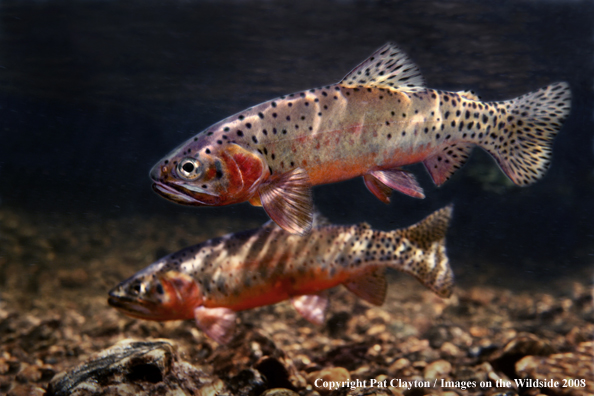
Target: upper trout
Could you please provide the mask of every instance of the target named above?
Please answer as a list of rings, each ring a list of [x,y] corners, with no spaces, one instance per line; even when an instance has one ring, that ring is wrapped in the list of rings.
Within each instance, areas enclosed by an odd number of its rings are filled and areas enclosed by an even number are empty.
[[[347,226],[326,225],[319,215],[316,219],[314,227],[309,235],[302,236],[289,233],[270,221],[258,229],[231,234],[207,241],[162,258],[117,286],[109,294],[109,304],[132,317],[160,321],[186,319],[195,319],[199,328],[219,343],[227,343],[232,338],[235,325],[236,311],[272,304],[289,299],[300,314],[313,323],[322,324],[328,300],[323,291],[341,284],[361,298],[373,304],[381,305],[385,299],[387,284],[384,275],[385,267],[393,268],[415,276],[424,285],[442,297],[451,295],[453,276],[445,250],[445,233],[451,214],[451,208],[447,207],[436,212],[412,227],[386,232],[373,230],[366,224]]]
[[[541,178],[549,166],[553,140],[570,111],[570,88],[564,81],[511,100],[500,102],[482,102],[473,92],[447,92],[425,88],[419,68],[392,44],[385,44],[338,83],[288,95],[252,107],[214,124],[180,146],[156,164],[150,172],[155,192],[180,204],[218,206],[248,201],[255,205],[261,205],[276,223],[289,232],[305,234],[311,226],[313,211],[310,186],[341,181],[363,175],[366,187],[386,204],[393,189],[415,197],[424,198],[423,191],[412,175],[400,167],[422,161],[436,184],[440,185],[465,163],[473,147],[477,145],[491,154],[506,175],[517,185],[527,185]]]

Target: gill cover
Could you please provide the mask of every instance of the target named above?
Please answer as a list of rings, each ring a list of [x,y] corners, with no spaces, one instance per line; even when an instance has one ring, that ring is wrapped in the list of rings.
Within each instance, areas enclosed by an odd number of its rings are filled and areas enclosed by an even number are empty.
[[[169,320],[190,319],[194,317],[193,312],[196,307],[202,304],[202,297],[197,285],[193,278],[188,275],[175,271],[170,271],[158,276],[163,292],[162,305],[158,308],[162,313],[160,320]]]
[[[264,159],[259,153],[246,149],[236,144],[230,144],[220,151],[220,157],[223,167],[222,172],[227,176],[226,187],[226,197],[230,202],[226,203],[236,203],[248,200],[255,194],[258,187],[265,178],[270,175],[268,168]]]

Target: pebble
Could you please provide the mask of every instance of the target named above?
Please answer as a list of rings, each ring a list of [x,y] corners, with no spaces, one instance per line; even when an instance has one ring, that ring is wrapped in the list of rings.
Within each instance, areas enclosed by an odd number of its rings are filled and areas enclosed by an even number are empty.
[[[404,358],[400,358],[395,361],[389,366],[388,371],[391,373],[397,373],[395,372],[405,369],[403,368],[411,367],[411,363],[408,359]]]
[[[580,343],[574,352],[559,353],[544,357],[542,356],[526,356],[516,362],[515,367],[517,373],[523,378],[528,378],[544,380],[554,379],[559,382],[559,387],[553,389],[559,392],[568,393],[572,390],[579,392],[585,391],[590,394],[594,394],[594,381],[590,380],[594,370],[594,341]],[[577,383],[569,384],[565,387],[563,381],[568,379],[584,380],[583,384],[578,382]]]
[[[455,357],[459,355],[460,355],[460,349],[456,346],[450,342],[445,342],[441,345],[440,350],[440,352],[442,357]]]
[[[367,354],[368,355],[372,357],[376,357],[381,355],[382,349],[381,345],[377,344],[374,345],[368,349]]]
[[[45,390],[37,386],[31,385],[17,385],[11,390],[7,393],[7,396],[43,396],[47,393]]]
[[[424,378],[427,380],[432,381],[436,379],[443,378],[447,377],[450,373],[452,369],[451,363],[445,360],[437,360],[427,365],[424,369]]]
[[[21,364],[16,358],[12,358],[8,357],[10,358],[0,358],[0,375],[16,373],[19,371]]]
[[[480,304],[484,306],[490,305],[496,295],[495,291],[488,288],[482,287],[474,287],[466,293],[466,297],[470,300],[476,303]]]
[[[423,369],[427,366],[427,362],[425,361],[416,361],[412,363],[412,367],[416,368],[417,369]]]
[[[352,372],[354,376],[362,378],[368,377],[372,369],[370,366],[366,365],[363,365],[356,369]]]
[[[274,389],[269,389],[262,393],[261,396],[299,396],[299,394],[289,389],[283,388],[272,388]]]
[[[470,335],[474,337],[480,338],[485,337],[489,335],[489,330],[486,328],[478,326],[471,326],[469,330]]]
[[[366,333],[368,336],[373,337],[385,332],[386,330],[386,326],[383,324],[376,324],[369,328]]]

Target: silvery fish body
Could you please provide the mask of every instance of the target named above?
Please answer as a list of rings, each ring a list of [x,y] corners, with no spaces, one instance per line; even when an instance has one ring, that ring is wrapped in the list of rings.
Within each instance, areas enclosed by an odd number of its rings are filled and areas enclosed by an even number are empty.
[[[109,303],[129,316],[153,320],[195,319],[199,327],[218,342],[225,343],[232,337],[235,321],[235,312],[271,304],[290,299],[297,310],[312,323],[322,324],[327,304],[325,290],[341,284],[363,299],[379,306],[385,299],[387,284],[383,273],[386,267],[393,268],[414,276],[423,284],[442,297],[450,296],[453,283],[453,276],[445,250],[445,233],[451,214],[451,207],[436,212],[412,227],[386,232],[371,229],[367,224],[348,226],[326,225],[319,217],[310,233],[304,236],[289,233],[270,221],[259,229],[232,234],[207,241],[162,258],[119,285],[110,292]]]
[[[464,164],[474,146],[478,146],[490,153],[508,177],[517,185],[527,185],[539,179],[549,167],[553,139],[570,111],[570,91],[567,83],[557,83],[512,100],[501,102],[483,102],[472,92],[447,92],[426,88],[418,68],[394,45],[386,44],[336,84],[287,95],[255,106],[218,122],[187,141],[155,165],[151,172],[154,190],[162,196],[181,204],[218,206],[247,201],[262,206],[275,222],[290,232],[305,234],[311,226],[313,208],[310,192],[311,186],[336,182],[362,176],[368,189],[382,201],[388,203],[392,189],[420,198],[425,196],[413,175],[400,168],[405,165],[422,162],[438,186],[447,180],[453,172]]]

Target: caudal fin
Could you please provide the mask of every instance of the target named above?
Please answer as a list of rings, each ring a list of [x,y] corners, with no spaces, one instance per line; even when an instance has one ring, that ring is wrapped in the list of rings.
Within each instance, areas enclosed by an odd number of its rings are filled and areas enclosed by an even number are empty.
[[[549,167],[552,153],[553,140],[570,111],[571,92],[568,84],[564,82],[559,82],[512,100],[492,104],[497,108],[499,114],[497,125],[493,125],[490,134],[486,134],[479,145],[490,153],[494,157],[505,174],[517,185],[528,185],[540,179]]]
[[[420,282],[440,296],[447,297],[451,296],[454,278],[446,252],[445,235],[453,210],[452,204],[435,212],[420,222],[408,228],[392,231],[393,236],[401,241],[397,252],[398,260],[391,262],[388,266],[416,277]]]

